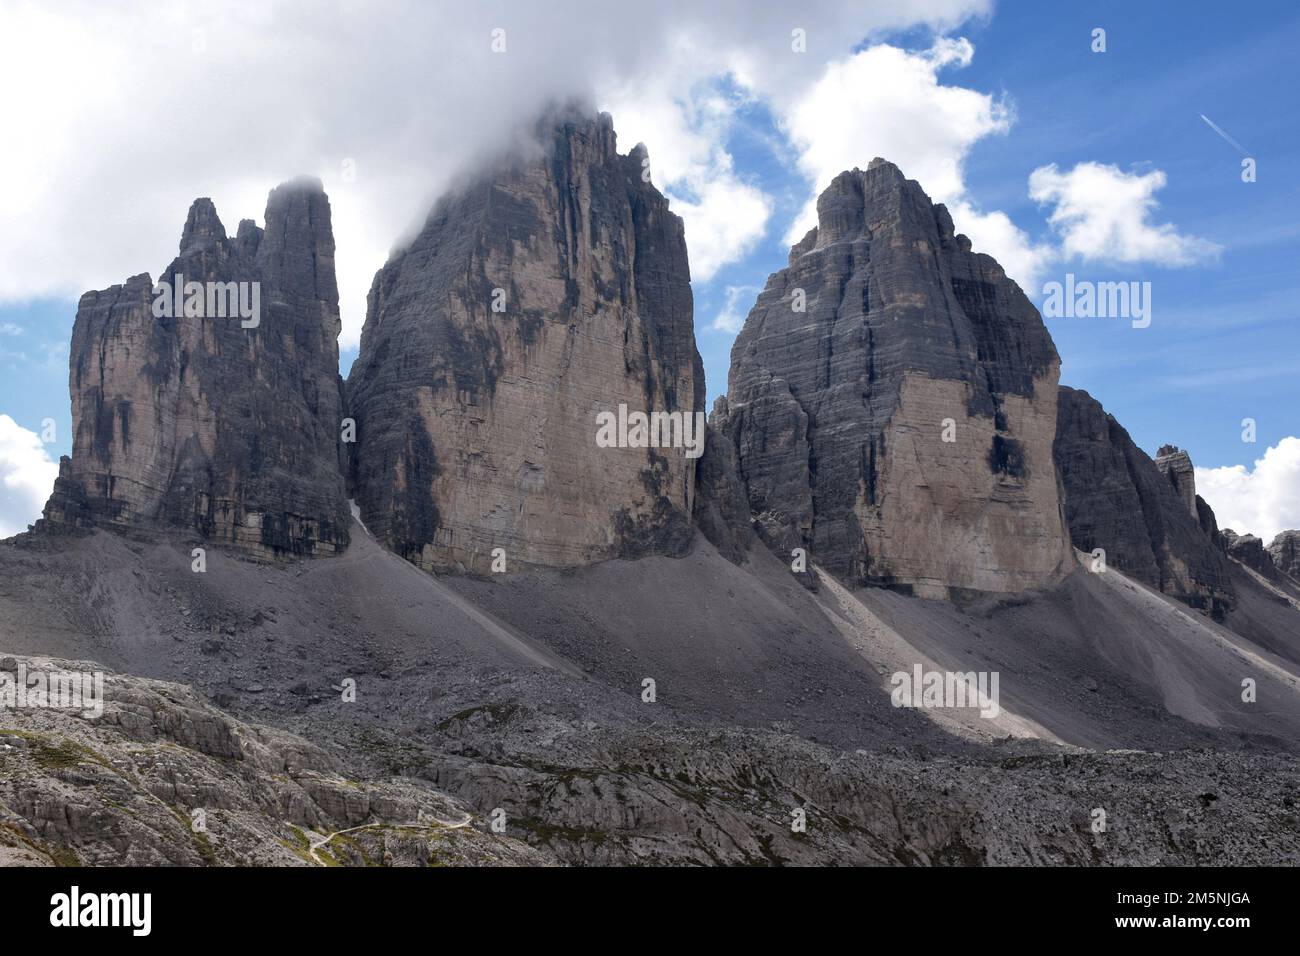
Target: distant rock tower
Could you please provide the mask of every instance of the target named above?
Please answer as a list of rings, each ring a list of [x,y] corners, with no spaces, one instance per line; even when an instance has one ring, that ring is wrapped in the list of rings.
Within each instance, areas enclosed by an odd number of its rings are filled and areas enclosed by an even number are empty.
[[[1173,445],[1164,445],[1158,450],[1154,464],[1173,486],[1180,499],[1193,517],[1197,517],[1196,492],[1193,465],[1188,453]]]

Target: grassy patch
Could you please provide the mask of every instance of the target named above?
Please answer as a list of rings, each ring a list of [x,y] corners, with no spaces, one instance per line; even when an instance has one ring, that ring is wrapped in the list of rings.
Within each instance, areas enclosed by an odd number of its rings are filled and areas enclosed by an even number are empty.
[[[345,834],[336,834],[326,846],[333,847],[336,843],[341,848],[345,847],[351,849],[362,861],[365,867],[374,867],[379,865],[369,854],[360,842]]]
[[[69,847],[49,845],[26,835],[19,828],[12,824],[4,823],[0,827],[12,833],[20,841],[34,852],[45,856],[53,862],[55,866],[64,867],[80,867],[82,863],[74,850]]]

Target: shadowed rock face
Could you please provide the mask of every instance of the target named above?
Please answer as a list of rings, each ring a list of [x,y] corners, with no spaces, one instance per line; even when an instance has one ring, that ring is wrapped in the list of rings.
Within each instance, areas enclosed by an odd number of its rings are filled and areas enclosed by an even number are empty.
[[[1055,455],[1064,489],[1065,511],[1074,546],[1085,551],[1104,549],[1107,563],[1218,618],[1233,604],[1234,597],[1222,538],[1218,534],[1213,512],[1195,492],[1187,454],[1176,449],[1162,457],[1167,465],[1163,468],[1136,446],[1125,429],[1085,391],[1061,387]],[[1179,456],[1186,460],[1185,479],[1177,480],[1184,472],[1166,466]]]
[[[490,570],[493,549],[504,548],[509,571],[528,566],[567,567],[616,556],[680,552],[688,547],[697,462],[680,447],[597,447],[598,414],[605,412],[677,412],[694,422],[704,403],[703,369],[694,342],[692,297],[682,223],[651,183],[642,180],[644,148],[618,155],[611,118],[567,110],[538,123],[540,149],[504,164],[436,205],[417,238],[376,274],[359,356],[347,383],[349,406],[359,425],[352,484],[367,528],[401,555],[426,568]]]
[[[1199,520],[1195,487],[1194,470],[1190,457],[1186,452],[1173,445],[1165,445],[1160,448],[1154,461],[1157,468],[1171,484],[1179,498],[1192,516]]]
[[[713,412],[709,419],[706,446],[698,466],[694,521],[706,538],[731,562],[741,564],[752,542],[753,535],[746,491],[740,476],[736,446],[726,434],[729,412],[726,396],[720,396],[715,401]]]
[[[1279,533],[1274,539],[1267,549],[1277,570],[1289,576],[1296,581],[1300,581],[1300,531],[1294,530],[1287,530]]]
[[[866,171],[856,169],[838,176],[818,200],[819,225],[791,250],[788,267],[769,278],[732,350],[726,432],[734,441],[757,532],[778,553],[807,547],[810,559],[848,582],[900,585],[924,596],[946,596],[952,588],[1006,593],[1049,583],[1063,575],[1069,551],[1051,449],[1055,425],[1059,358],[1037,311],[991,257],[973,253],[968,239],[955,234],[949,214],[889,162],[874,160]]]
[[[1274,561],[1271,550],[1266,548],[1262,540],[1251,534],[1237,534],[1233,529],[1224,529],[1223,534],[1228,554],[1234,559],[1272,581],[1282,581],[1282,576]]]
[[[74,434],[72,457],[61,464],[61,476],[45,512],[47,526],[63,524],[186,528],[209,540],[267,557],[283,553],[330,554],[347,546],[349,522],[338,449],[341,408],[337,339],[340,329],[330,206],[318,180],[300,180],[277,187],[268,197],[265,231],[246,219],[230,240],[210,199],[196,199],[188,215],[178,256],[159,278],[159,282],[240,283],[248,306],[256,291],[257,316],[245,319],[221,302],[228,316],[219,318],[205,286],[201,314],[155,314],[154,282],[147,273],[81,298],[72,338],[70,380]]]

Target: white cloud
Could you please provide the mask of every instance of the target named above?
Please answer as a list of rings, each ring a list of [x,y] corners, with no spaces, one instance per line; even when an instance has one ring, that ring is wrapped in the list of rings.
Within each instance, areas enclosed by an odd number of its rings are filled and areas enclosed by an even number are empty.
[[[987,253],[995,258],[1009,277],[1016,281],[1027,295],[1033,296],[1041,286],[1041,281],[1050,264],[1057,258],[1057,251],[1049,244],[1035,243],[1001,211],[982,213],[966,199],[954,201],[949,207],[956,230],[967,235],[975,252]]]
[[[270,187],[301,172],[321,176],[333,204],[345,346],[358,342],[369,283],[395,240],[426,213],[431,201],[459,172],[472,168],[552,99],[577,95],[633,109],[639,97],[649,121],[632,135],[615,113],[623,150],[644,138],[659,182],[687,221],[693,268],[703,277],[746,252],[766,222],[767,198],[736,176],[725,150],[726,113],[697,112],[692,91],[722,75],[778,103],[804,89],[825,64],[877,30],[926,26],[942,30],[988,11],[990,0],[924,0],[906,5],[818,2],[794,14],[780,5],[682,0],[630,5],[563,0],[542,4],[403,3],[396,0],[339,0],[327,7],[302,0],[110,4],[70,0],[57,5],[6,3],[0,41],[0,88],[29,94],[0,96],[0,129],[23,148],[0,150],[0,302],[42,295],[75,296],[145,271],[157,274],[172,259],[188,207],[195,196],[211,196],[230,231],[242,217],[260,218]],[[789,32],[796,26],[807,30],[808,53],[792,53]],[[491,30],[506,29],[506,53],[491,52]],[[343,160],[355,160],[356,180],[342,182]]]
[[[723,307],[710,325],[710,330],[737,334],[743,326],[747,313],[741,309],[748,309],[761,289],[755,286],[739,285],[741,286],[730,285],[726,287]]]
[[[816,222],[816,197],[842,170],[864,166],[879,155],[899,166],[906,176],[919,182],[933,201],[947,203],[958,231],[968,234],[976,250],[993,255],[1012,278],[1028,289],[1035,286],[1051,250],[1036,245],[1001,212],[983,213],[967,194],[963,168],[970,149],[984,137],[1008,132],[1014,120],[1014,111],[1006,99],[940,81],[940,72],[969,65],[975,49],[966,39],[941,38],[925,51],[909,51],[883,43],[826,66],[823,76],[790,104],[781,121],[798,151],[798,166],[813,185],[813,194],[786,236],[788,245],[798,241]]]
[[[19,325],[9,322],[0,323],[0,335],[18,336],[23,334],[23,330]]]
[[[642,86],[621,89],[601,105],[612,114],[624,148],[640,141],[648,145],[652,179],[667,194],[673,211],[684,219],[692,280],[706,283],[722,266],[744,257],[764,234],[772,208],[772,200],[758,188],[742,180],[735,172],[732,157],[722,146],[742,100],[725,94],[713,83],[703,83],[690,90],[675,90],[672,77],[690,77],[690,72],[669,68],[662,72],[663,82],[653,89]]]
[[[1167,184],[1164,172],[1156,169],[1144,174],[1126,173],[1115,166],[1083,161],[1064,173],[1053,164],[1035,169],[1029,179],[1030,197],[1042,205],[1053,205],[1048,221],[1061,234],[1063,256],[1120,263],[1152,263],[1168,266],[1186,266],[1217,258],[1221,247],[1205,239],[1180,234],[1173,224],[1155,224],[1148,221],[1158,205],[1154,194]]]
[[[38,518],[51,491],[58,472],[58,464],[51,460],[39,435],[20,426],[8,415],[0,413],[0,538],[5,538],[26,530],[27,526]]]
[[[1268,543],[1282,530],[1300,528],[1300,437],[1285,437],[1275,446],[1268,448],[1249,470],[1245,465],[1194,469],[1197,492],[1213,507],[1220,528],[1230,528],[1240,534],[1254,534]]]
[[[688,176],[684,181],[692,199],[681,198],[681,187],[670,186],[667,192],[675,212],[684,218],[692,280],[707,283],[721,267],[744,257],[764,234],[772,208],[771,199],[759,189],[741,181],[731,174],[731,159],[723,153],[698,179]]]

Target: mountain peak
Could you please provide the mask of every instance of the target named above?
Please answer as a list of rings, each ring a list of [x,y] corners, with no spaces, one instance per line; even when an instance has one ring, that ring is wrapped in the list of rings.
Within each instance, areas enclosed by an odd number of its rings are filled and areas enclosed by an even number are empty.
[[[219,218],[214,204],[210,198],[202,197],[194,200],[189,210],[179,246],[180,253],[184,256],[217,245],[227,238],[225,229]]]
[[[270,192],[265,235],[249,219],[241,222],[235,241],[229,240],[210,198],[196,199],[189,209],[177,259],[161,275],[183,274],[188,282],[208,283],[206,292],[159,316],[150,283],[143,277],[80,298],[70,352],[74,448],[45,513],[52,523],[181,530],[261,557],[334,553],[347,545],[349,523],[336,446],[341,415],[337,344],[338,307],[328,202],[318,180],[295,180]]]
[[[929,596],[948,596],[950,589],[998,592],[1048,585],[1068,570],[1068,539],[1060,511],[1051,451],[1059,358],[1036,309],[990,257],[971,254],[969,243],[955,238],[950,215],[894,164],[880,159],[837,175],[817,199],[818,226],[791,250],[789,266],[769,279],[732,350],[726,432],[735,444],[760,535],[778,554],[804,547],[825,568],[850,583],[890,583]]]
[[[524,150],[481,172],[470,186],[441,198],[418,236],[376,275],[359,354],[346,383],[349,404],[358,426],[353,490],[367,528],[397,553],[426,568],[489,571],[500,549],[509,567],[575,567],[611,557],[680,552],[689,545],[696,465],[682,447],[598,444],[599,415],[667,413],[691,424],[693,439],[705,440],[703,367],[695,346],[691,290],[683,225],[659,192],[644,182],[639,153],[619,156],[611,116],[569,103],[548,110],[535,126],[542,150]]]

